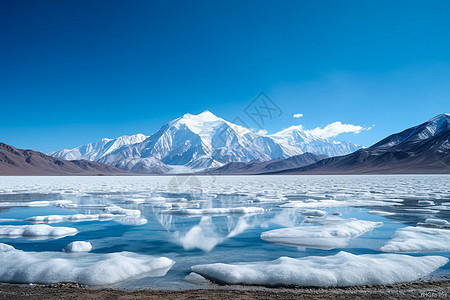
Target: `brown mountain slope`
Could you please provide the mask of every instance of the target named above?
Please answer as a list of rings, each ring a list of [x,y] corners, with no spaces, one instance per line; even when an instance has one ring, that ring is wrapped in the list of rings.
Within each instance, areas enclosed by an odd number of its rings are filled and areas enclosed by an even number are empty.
[[[19,149],[3,143],[0,143],[0,175],[117,175],[122,175],[127,174],[124,171],[109,165],[100,163],[82,160],[69,161],[55,158],[36,151]]]

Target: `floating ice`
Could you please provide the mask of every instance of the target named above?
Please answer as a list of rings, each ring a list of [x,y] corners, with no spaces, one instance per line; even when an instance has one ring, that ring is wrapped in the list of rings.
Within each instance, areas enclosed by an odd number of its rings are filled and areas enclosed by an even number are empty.
[[[299,246],[308,248],[323,249],[343,248],[347,245],[349,240],[355,238],[364,233],[371,230],[376,227],[382,226],[383,222],[376,222],[353,219],[337,219],[339,220],[326,221],[324,225],[314,226],[304,226],[289,228],[277,229],[261,233],[261,239],[270,242],[293,246]]]
[[[273,261],[232,264],[224,264],[220,263],[192,266],[192,271],[214,281],[230,284],[245,284],[271,286],[319,286],[317,287],[372,285],[389,284],[414,281],[434,271],[448,262],[447,258],[439,256],[414,257],[406,255],[394,254],[375,254],[355,255],[342,251],[335,255],[322,257],[313,256],[297,259],[286,257],[281,257]]]
[[[417,203],[418,206],[424,206],[435,205],[434,201],[426,200],[419,200]]]
[[[287,203],[280,205],[280,207],[287,208],[309,208],[332,207],[349,207],[370,206],[387,206],[402,205],[401,203],[395,202],[382,201],[370,200],[363,201],[343,200],[338,200],[328,199],[318,200],[310,199],[306,201],[291,201]]]
[[[424,223],[420,223],[418,224],[425,225],[433,225],[443,227],[450,227],[450,222],[447,221],[447,220],[432,218],[427,218]]]
[[[139,216],[141,215],[141,211],[140,210],[130,209],[126,209],[115,205],[111,205],[103,208],[104,211],[111,214],[123,215],[132,216]]]
[[[374,210],[370,210],[372,211],[369,211],[369,213],[381,216],[389,216],[394,215],[397,213],[382,211]]]
[[[36,223],[50,223],[71,222],[94,221],[97,220],[110,220],[117,216],[116,215],[110,214],[94,214],[90,215],[86,214],[77,214],[73,215],[55,215],[39,216],[35,216],[25,219],[24,221]]]
[[[323,217],[327,215],[327,212],[325,211],[313,209],[308,209],[300,211],[301,214],[306,216],[313,217]]]
[[[29,202],[0,202],[0,207],[37,207],[48,206],[50,205],[50,201],[31,201]]]
[[[115,218],[114,217],[114,221],[123,225],[132,225],[136,226],[143,225],[147,224],[148,220],[145,218],[138,216],[120,216]]]
[[[18,237],[41,238],[57,238],[70,235],[74,235],[78,233],[77,229],[69,227],[54,227],[47,225],[0,225],[0,236],[7,237]]]
[[[73,253],[78,252],[88,252],[92,250],[92,246],[90,242],[80,241],[76,241],[69,243],[64,249],[65,252],[69,252]]]
[[[106,285],[128,280],[139,275],[158,276],[164,276],[175,262],[165,257],[156,257],[128,252],[111,253],[107,254],[83,253],[36,252],[26,252],[7,247],[8,245],[0,244],[0,282],[19,283],[35,283],[48,284],[60,282],[74,282],[87,285]]]
[[[164,210],[160,212],[168,214],[193,215],[222,215],[237,214],[241,215],[248,214],[260,214],[264,213],[264,209],[260,207],[236,207],[234,208],[216,208],[194,209],[182,209]]]
[[[419,252],[425,252],[450,251],[450,230],[433,228],[415,227],[406,227],[397,230],[394,235],[394,237],[379,249],[385,252],[406,252],[410,253]]]

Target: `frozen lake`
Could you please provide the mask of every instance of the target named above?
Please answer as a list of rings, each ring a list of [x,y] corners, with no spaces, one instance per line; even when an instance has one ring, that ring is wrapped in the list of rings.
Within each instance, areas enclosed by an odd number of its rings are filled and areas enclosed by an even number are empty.
[[[450,258],[450,176],[441,175],[385,176],[215,176],[81,177],[0,177],[0,242],[7,245],[0,245],[0,281],[15,282],[54,282],[62,278],[94,285],[107,285],[120,288],[142,288],[175,289],[210,288],[216,285],[195,274],[200,274],[217,282],[269,285],[352,285],[373,283],[410,281],[420,277],[450,279],[450,265],[445,258]],[[87,243],[69,244],[77,241],[89,242],[92,247],[90,252],[68,253],[90,249]],[[359,269],[358,278],[349,278]],[[100,271],[92,275],[92,268]]]

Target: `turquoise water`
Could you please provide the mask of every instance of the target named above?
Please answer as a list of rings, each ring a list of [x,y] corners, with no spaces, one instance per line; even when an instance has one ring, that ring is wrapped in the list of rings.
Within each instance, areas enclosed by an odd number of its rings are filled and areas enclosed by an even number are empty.
[[[79,230],[79,234],[53,239],[36,240],[23,237],[9,238],[0,236],[0,243],[5,243],[25,251],[60,251],[72,241],[88,241],[93,245],[92,253],[108,253],[126,251],[172,258],[176,263],[165,276],[132,278],[114,286],[120,288],[148,288],[171,289],[200,288],[209,286],[188,282],[183,278],[189,274],[191,265],[220,262],[225,263],[263,261],[272,260],[284,256],[298,258],[313,255],[323,256],[335,254],[343,250],[355,254],[373,254],[390,239],[397,229],[408,226],[414,226],[430,217],[450,221],[450,202],[450,176],[287,176],[155,177],[0,177],[0,203],[9,202],[8,207],[0,208],[0,225],[18,225],[33,224],[23,220],[32,216],[90,214],[104,213],[103,207],[112,205],[141,211],[141,216],[101,221],[63,222],[48,225],[73,227]],[[269,243],[260,239],[260,233],[274,229],[299,226],[311,226],[328,218],[354,219],[383,222],[383,226],[375,228],[351,240],[345,248],[326,250],[306,248]],[[349,201],[348,205],[340,207],[317,207],[328,214],[324,217],[308,218],[301,214],[302,208],[284,208],[280,206],[291,201],[311,201],[307,199]],[[234,214],[187,216],[178,214],[178,207],[197,209],[201,208],[264,207],[264,214]],[[49,206],[35,207],[15,207],[14,203],[29,201],[50,201]],[[450,274],[450,266],[448,264],[435,272],[434,277],[447,278]],[[420,256],[430,254],[450,257],[450,251],[412,254]],[[396,213],[385,217],[368,213],[373,210]],[[54,206],[61,200],[71,201],[75,206]],[[434,201],[434,205],[417,205],[420,200]],[[376,202],[384,202],[381,207]]]

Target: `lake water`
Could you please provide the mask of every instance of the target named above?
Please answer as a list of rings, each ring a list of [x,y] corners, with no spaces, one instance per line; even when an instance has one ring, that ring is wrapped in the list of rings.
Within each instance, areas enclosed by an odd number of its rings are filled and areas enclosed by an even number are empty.
[[[215,285],[189,281],[184,278],[191,272],[191,266],[201,264],[269,261],[284,256],[295,258],[333,255],[343,251],[355,254],[379,254],[381,247],[391,240],[397,229],[422,224],[424,228],[446,229],[445,221],[450,221],[450,177],[445,175],[391,176],[190,176],[68,177],[0,177],[0,226],[12,225],[16,226],[38,224],[25,219],[38,216],[81,214],[85,215],[114,214],[110,219],[73,221],[66,218],[54,223],[45,221],[49,226],[77,228],[78,234],[50,238],[32,235],[0,236],[0,242],[26,252],[60,252],[72,241],[86,241],[92,244],[91,253],[114,253],[124,251],[155,256],[162,256],[172,259],[175,263],[165,276],[136,276],[112,286],[129,289],[144,288],[173,289],[207,288]],[[384,223],[348,240],[347,244],[331,249],[316,249],[321,247],[280,244],[262,240],[261,234],[270,230],[303,226],[320,226],[329,222],[336,224],[351,218]],[[436,255],[450,258],[450,249],[442,249],[438,252],[426,250],[407,254],[415,256]],[[434,271],[433,276],[445,279],[450,277],[450,263]],[[229,212],[227,208],[240,208]],[[210,208],[225,208],[219,211]]]

